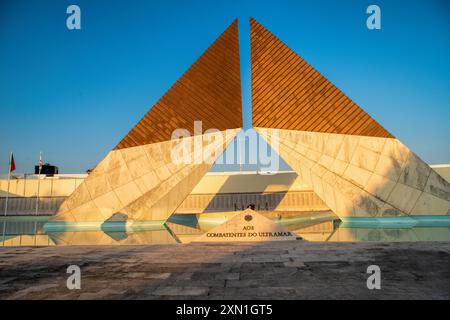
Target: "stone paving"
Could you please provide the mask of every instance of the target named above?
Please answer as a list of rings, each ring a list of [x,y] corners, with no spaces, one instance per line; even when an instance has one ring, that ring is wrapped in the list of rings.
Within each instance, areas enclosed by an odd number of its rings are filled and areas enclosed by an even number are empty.
[[[450,243],[314,243],[302,241],[251,243],[155,245],[147,246],[80,246],[0,248],[0,299],[450,299]],[[66,288],[67,266],[76,264],[81,268],[81,290],[70,290]],[[381,269],[381,290],[369,290],[366,285],[368,265],[377,264]]]

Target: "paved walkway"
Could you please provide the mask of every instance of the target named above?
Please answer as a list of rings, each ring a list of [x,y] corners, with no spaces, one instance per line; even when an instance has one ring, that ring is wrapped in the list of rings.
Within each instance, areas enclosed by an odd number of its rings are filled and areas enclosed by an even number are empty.
[[[27,248],[0,248],[0,299],[225,299],[443,299],[450,299],[450,243],[312,243],[301,241],[290,241],[277,243],[203,244],[136,246],[86,246]],[[67,290],[66,281],[70,275],[66,273],[67,266],[76,264],[81,268],[81,290]],[[381,290],[367,290],[367,266],[374,264],[381,268]]]

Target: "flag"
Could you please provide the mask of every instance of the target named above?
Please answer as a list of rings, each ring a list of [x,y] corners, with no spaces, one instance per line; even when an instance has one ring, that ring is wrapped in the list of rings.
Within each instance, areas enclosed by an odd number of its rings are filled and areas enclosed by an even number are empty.
[[[14,158],[12,152],[11,155],[10,162],[9,171],[10,173],[14,171],[15,171],[16,168]]]

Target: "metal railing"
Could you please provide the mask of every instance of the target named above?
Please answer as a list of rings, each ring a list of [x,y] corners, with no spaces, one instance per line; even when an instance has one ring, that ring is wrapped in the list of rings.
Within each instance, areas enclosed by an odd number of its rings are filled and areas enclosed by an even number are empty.
[[[66,197],[40,197],[37,200],[36,197],[9,197],[8,199],[7,216],[37,215],[54,215],[63,201],[64,201]],[[6,198],[0,198],[0,205],[2,216],[6,205]]]

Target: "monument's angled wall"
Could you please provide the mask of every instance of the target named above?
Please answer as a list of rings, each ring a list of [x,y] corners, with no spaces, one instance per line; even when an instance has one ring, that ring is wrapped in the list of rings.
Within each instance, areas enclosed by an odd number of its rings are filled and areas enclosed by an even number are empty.
[[[213,128],[220,130],[242,128],[241,88],[238,28],[238,23],[236,19],[174,84],[115,147],[116,150],[120,149],[166,141],[170,140],[174,130],[184,128],[194,135],[194,121],[202,121],[202,127],[203,131]]]
[[[265,139],[271,145],[279,145],[279,154],[292,169],[296,171],[305,183],[311,186],[314,191],[334,213],[341,217],[399,216],[404,215],[450,215],[450,184],[433,170],[407,147],[394,137],[367,113],[303,59],[252,18],[250,22],[251,36],[251,50],[253,126]]]
[[[242,122],[241,89],[238,28],[237,19],[223,32],[142,118],[61,205],[53,221],[81,221],[102,222],[110,219],[155,220],[165,221],[185,199],[240,130]],[[172,149],[182,141],[188,143],[187,152],[192,161],[177,163],[172,159]],[[204,161],[202,152],[198,155],[198,146],[205,148],[208,147],[212,157],[211,161]],[[208,132],[213,129],[223,138],[211,145]],[[177,139],[171,139],[177,129]]]

